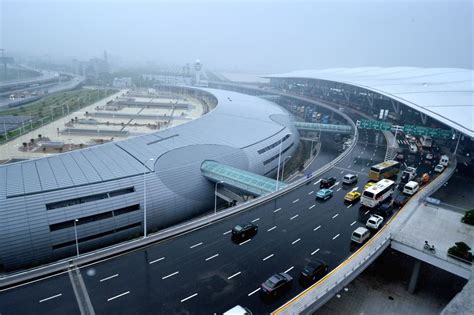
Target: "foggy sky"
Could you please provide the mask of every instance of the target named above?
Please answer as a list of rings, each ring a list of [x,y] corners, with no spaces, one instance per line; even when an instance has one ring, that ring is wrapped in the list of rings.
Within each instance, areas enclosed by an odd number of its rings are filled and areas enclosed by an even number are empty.
[[[263,72],[271,72],[338,67],[375,66],[404,66],[473,68],[473,1],[311,1],[153,1],[103,1],[99,2],[83,1],[1,1],[1,22],[0,45],[11,53],[15,52],[85,60],[95,56],[102,56],[104,50],[126,62],[147,62],[183,64],[198,58],[208,67],[212,69]]]

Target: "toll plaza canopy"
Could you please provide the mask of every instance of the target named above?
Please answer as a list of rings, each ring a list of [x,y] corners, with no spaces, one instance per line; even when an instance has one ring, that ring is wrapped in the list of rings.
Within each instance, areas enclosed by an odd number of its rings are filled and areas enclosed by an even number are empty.
[[[266,76],[266,78],[295,79],[316,79],[343,83],[367,89],[398,101],[470,137],[474,137],[474,71],[469,69],[451,68],[430,68],[396,67],[387,68],[375,67],[363,67],[359,68],[337,68],[321,70],[306,70]]]

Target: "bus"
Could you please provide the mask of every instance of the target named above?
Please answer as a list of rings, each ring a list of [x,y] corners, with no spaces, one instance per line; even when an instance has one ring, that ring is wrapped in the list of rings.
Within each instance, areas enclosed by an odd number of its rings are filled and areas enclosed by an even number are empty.
[[[377,207],[379,205],[389,197],[391,196],[395,189],[395,182],[391,180],[387,179],[382,179],[375,184],[371,186],[364,190],[360,201],[362,205],[371,208]]]
[[[375,165],[371,167],[368,174],[369,180],[376,181],[378,181],[385,178],[391,178],[397,175],[400,169],[400,163],[396,161],[392,160],[389,160]]]

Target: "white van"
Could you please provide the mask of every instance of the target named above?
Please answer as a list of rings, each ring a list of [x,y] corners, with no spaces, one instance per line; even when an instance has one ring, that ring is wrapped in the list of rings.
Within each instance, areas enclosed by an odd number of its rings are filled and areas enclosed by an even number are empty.
[[[343,184],[345,184],[349,185],[357,182],[358,180],[358,176],[354,174],[346,174],[343,178]]]
[[[413,195],[419,190],[419,186],[418,182],[414,181],[410,181],[404,186],[403,193],[409,195]]]
[[[361,244],[363,244],[370,236],[370,232],[367,228],[363,227],[359,227],[355,230],[354,230],[351,236],[351,240],[354,242]]]
[[[234,306],[234,307],[223,313],[223,315],[252,315],[252,313],[248,308],[238,305]]]
[[[446,155],[442,155],[440,159],[440,160],[439,164],[444,165],[442,166],[447,167],[449,163],[449,157]]]

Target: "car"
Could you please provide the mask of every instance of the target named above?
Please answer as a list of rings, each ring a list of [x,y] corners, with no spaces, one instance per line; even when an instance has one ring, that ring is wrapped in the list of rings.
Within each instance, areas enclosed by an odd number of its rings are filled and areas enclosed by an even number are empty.
[[[358,180],[358,175],[352,174],[345,174],[343,178],[343,184],[347,184],[348,185],[356,183]]]
[[[394,205],[399,207],[400,208],[406,204],[409,198],[409,197],[402,194],[400,194],[394,199],[393,204]]]
[[[410,181],[414,178],[416,177],[416,175],[417,169],[413,167],[407,167],[403,172],[401,178],[401,183],[406,183]]]
[[[445,167],[443,165],[439,164],[434,168],[434,171],[438,173],[442,173],[444,171]]]
[[[325,189],[320,189],[316,194],[316,199],[321,199],[326,200],[330,198],[333,194],[333,191],[331,189],[323,188]]]
[[[386,219],[392,215],[393,211],[393,204],[391,203],[385,203],[384,201],[374,213],[375,214],[381,216],[385,219]]]
[[[336,184],[337,179],[334,177],[330,177],[328,178],[323,178],[320,183],[320,188],[329,188]]]
[[[359,227],[355,230],[354,230],[351,236],[351,241],[355,242],[356,243],[363,244],[370,236],[370,232],[367,228],[363,227]]]
[[[289,274],[285,273],[276,273],[270,277],[264,282],[261,285],[261,292],[265,295],[275,296],[279,295],[291,287],[293,279]]]
[[[368,182],[368,183],[364,185],[364,190],[366,190],[370,187],[376,184],[375,182]]]
[[[240,305],[237,305],[223,313],[223,315],[252,315],[252,312],[247,308]]]
[[[433,155],[432,153],[427,153],[425,157],[426,160],[432,160],[434,156]]]
[[[248,222],[240,224],[239,224],[235,226],[232,230],[232,237],[236,239],[244,239],[252,237],[257,234],[258,230],[258,226],[255,224]]]
[[[324,261],[317,259],[316,260],[310,261],[303,269],[300,274],[300,280],[303,282],[314,282],[320,279],[325,275],[326,275],[328,270],[328,266]]]
[[[374,214],[372,214],[368,220],[366,224],[367,227],[375,230],[379,228],[382,223],[384,219],[382,216]]]
[[[361,197],[361,193],[357,191],[353,191],[349,192],[345,195],[344,200],[348,202],[354,202],[358,201]]]

